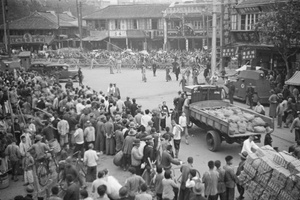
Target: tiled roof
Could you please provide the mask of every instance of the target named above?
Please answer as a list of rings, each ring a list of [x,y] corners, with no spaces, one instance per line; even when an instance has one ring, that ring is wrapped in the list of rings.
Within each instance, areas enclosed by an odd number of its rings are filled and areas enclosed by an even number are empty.
[[[26,17],[13,21],[9,23],[9,27],[11,30],[34,29],[44,29],[42,30],[49,29],[58,29],[58,24],[44,17],[41,17],[40,13],[36,12],[35,12],[30,15]],[[0,28],[3,29],[3,25],[2,24]]]
[[[286,2],[289,0],[245,0],[243,1],[236,6],[236,8],[254,7],[268,4],[272,4],[276,2]]]
[[[25,30],[36,29],[41,30],[50,29],[48,30],[54,29],[58,29],[58,20],[57,16],[53,13],[49,12],[35,12],[31,14],[30,15],[20,19],[10,22],[9,27],[12,30],[20,30],[27,29]],[[70,16],[65,13],[61,13],[63,14],[60,14],[59,26],[62,27],[78,27],[78,25],[77,18],[73,17]],[[0,29],[3,29],[3,24],[2,26],[1,24]]]
[[[90,15],[84,17],[83,19],[119,19],[124,18],[122,19],[137,18],[160,18],[163,16],[162,13],[169,5],[167,4],[134,4],[130,5],[111,5],[105,8],[95,12]]]

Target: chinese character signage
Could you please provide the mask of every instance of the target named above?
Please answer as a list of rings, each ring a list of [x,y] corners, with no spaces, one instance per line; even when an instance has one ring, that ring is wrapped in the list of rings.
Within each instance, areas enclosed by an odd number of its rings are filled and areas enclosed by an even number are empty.
[[[247,31],[247,32],[242,31],[240,32],[233,32],[234,37],[235,41],[235,42],[252,43],[259,43],[259,37],[257,33],[251,31]]]
[[[109,36],[112,38],[126,38],[127,36],[126,31],[124,30],[120,30],[118,31],[111,31],[109,32]]]
[[[48,44],[51,40],[52,42],[53,36],[41,35],[32,35],[28,33],[27,33],[22,36],[16,35],[11,35],[10,38],[10,43],[13,44],[31,43],[39,43],[43,44],[46,43]]]
[[[242,58],[243,60],[247,60],[254,59],[256,55],[256,50],[246,50],[242,51]]]
[[[222,53],[223,57],[234,57],[235,55],[235,48],[233,47],[226,47],[228,48],[223,48],[223,52]]]

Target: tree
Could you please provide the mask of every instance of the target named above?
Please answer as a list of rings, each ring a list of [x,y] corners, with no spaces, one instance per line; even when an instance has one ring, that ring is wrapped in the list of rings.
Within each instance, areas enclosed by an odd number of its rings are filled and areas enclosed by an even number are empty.
[[[273,8],[270,12],[266,12],[261,15],[256,26],[257,29],[262,38],[261,43],[273,44],[281,56],[285,63],[286,67],[287,74],[287,78],[291,77],[291,72],[289,64],[289,59],[296,54],[299,49],[300,45],[300,0],[288,0],[284,2],[277,2],[273,4]]]

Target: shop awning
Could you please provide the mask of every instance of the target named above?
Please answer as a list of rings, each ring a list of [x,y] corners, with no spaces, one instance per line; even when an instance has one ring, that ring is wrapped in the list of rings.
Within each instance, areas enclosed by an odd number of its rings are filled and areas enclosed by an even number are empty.
[[[130,38],[145,38],[147,37],[146,33],[142,30],[127,30],[127,37]]]
[[[285,84],[288,85],[300,86],[300,71],[296,71],[294,74],[289,80],[285,81]]]
[[[101,41],[107,38],[109,36],[105,35],[100,35],[98,36],[89,36],[85,38],[82,39],[82,41]]]

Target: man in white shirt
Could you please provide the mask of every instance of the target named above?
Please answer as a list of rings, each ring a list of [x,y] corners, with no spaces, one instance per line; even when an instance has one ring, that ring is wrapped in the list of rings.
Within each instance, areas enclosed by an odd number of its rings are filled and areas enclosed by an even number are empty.
[[[182,127],[184,135],[185,135],[185,141],[187,145],[189,144],[188,140],[188,136],[187,123],[187,118],[185,113],[183,111],[182,114],[179,118],[179,125]]]
[[[173,128],[172,135],[173,133],[173,137],[175,152],[175,158],[178,158],[179,151],[180,147],[181,137],[181,132],[183,131],[181,126],[177,124],[176,124],[175,120],[172,120],[171,123]]]
[[[150,114],[150,112],[147,108],[145,111],[145,113],[141,118],[141,125],[144,125],[142,126],[147,127],[148,126],[148,122],[151,121],[152,117]]]
[[[97,162],[98,158],[97,154],[95,150],[93,150],[94,146],[93,144],[89,144],[88,148],[90,148],[84,153],[84,157],[83,161],[87,167],[86,182],[92,182],[96,179],[97,167]]]
[[[241,153],[245,151],[249,154],[254,153],[259,147],[255,144],[253,140],[254,140],[254,136],[249,136],[249,138],[243,142],[243,145]]]
[[[122,101],[120,96],[118,96],[118,100],[117,100],[116,104],[118,111],[119,112],[123,112],[125,109],[125,105],[123,99]]]
[[[78,99],[78,103],[76,105],[76,109],[77,115],[80,115],[82,111],[85,107],[82,103],[82,100],[80,99]]]
[[[94,197],[95,199],[98,195],[97,193],[97,189],[100,185],[104,185],[108,186],[107,180],[105,178],[105,174],[103,170],[102,170],[100,171],[99,171],[97,176],[98,176],[96,180],[93,181],[92,186],[92,193],[94,193]],[[106,192],[108,192],[110,188],[107,187],[108,191]]]
[[[59,121],[57,125],[57,129],[59,134],[60,134],[60,145],[63,146],[64,146],[65,143],[68,143],[68,137],[69,129],[69,125],[68,121],[67,121],[64,119],[63,119]]]

